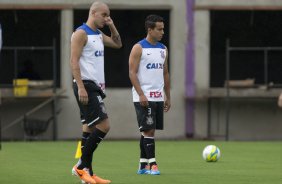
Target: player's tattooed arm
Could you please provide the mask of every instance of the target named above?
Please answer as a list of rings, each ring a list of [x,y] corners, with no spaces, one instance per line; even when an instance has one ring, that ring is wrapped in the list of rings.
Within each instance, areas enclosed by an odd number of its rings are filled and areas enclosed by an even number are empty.
[[[111,34],[111,36],[109,37],[104,34],[103,33],[104,43],[105,45],[113,48],[120,48],[122,47],[122,43],[121,38],[118,31],[113,22],[111,18],[109,16],[106,23],[107,24],[110,30]]]
[[[114,42],[120,42],[121,40],[120,35],[113,35],[112,38]]]

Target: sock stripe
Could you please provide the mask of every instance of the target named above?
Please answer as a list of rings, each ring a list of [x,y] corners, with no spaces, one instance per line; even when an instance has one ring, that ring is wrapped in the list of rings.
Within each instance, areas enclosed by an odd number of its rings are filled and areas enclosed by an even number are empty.
[[[150,158],[149,161],[149,163],[156,162],[156,159],[154,158]]]
[[[97,117],[97,118],[92,121],[93,122],[88,123],[88,126],[92,125],[94,123],[100,119],[100,117]]]
[[[139,162],[142,163],[148,163],[148,159],[142,158],[141,157]]]
[[[145,139],[154,139],[154,137],[146,137],[144,136]]]

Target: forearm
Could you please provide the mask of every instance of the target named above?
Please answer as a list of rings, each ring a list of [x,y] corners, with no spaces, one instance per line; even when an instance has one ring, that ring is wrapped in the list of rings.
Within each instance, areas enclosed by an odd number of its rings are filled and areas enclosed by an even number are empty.
[[[73,77],[75,80],[78,87],[79,88],[84,88],[84,85],[82,81],[81,76],[80,68],[78,64],[79,63],[72,63],[71,66],[72,73]]]
[[[120,47],[122,46],[122,43],[119,33],[114,24],[111,24],[109,27],[111,34],[111,36],[112,40],[116,43],[114,44],[118,44],[116,45]]]
[[[144,93],[141,87],[138,79],[136,75],[137,74],[130,74],[129,77],[134,88],[135,89],[139,96],[144,95]]]
[[[166,96],[167,99],[170,100],[170,87],[169,74],[168,73],[164,75],[164,89]]]

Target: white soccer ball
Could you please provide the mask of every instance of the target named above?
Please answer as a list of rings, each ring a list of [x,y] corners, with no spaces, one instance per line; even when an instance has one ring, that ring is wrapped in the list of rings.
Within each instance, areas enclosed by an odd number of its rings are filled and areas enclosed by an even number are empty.
[[[204,160],[208,162],[216,162],[220,157],[220,150],[217,146],[213,145],[209,145],[205,147],[202,154]]]

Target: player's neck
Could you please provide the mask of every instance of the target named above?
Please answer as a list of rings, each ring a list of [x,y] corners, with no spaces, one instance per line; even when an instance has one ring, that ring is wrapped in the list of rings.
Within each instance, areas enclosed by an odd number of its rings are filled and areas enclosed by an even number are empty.
[[[92,25],[90,21],[88,21],[87,20],[86,25],[92,29],[93,31],[97,31],[98,28],[93,24]]]
[[[153,37],[147,36],[146,39],[150,44],[155,45],[157,44],[157,41],[152,38]]]

